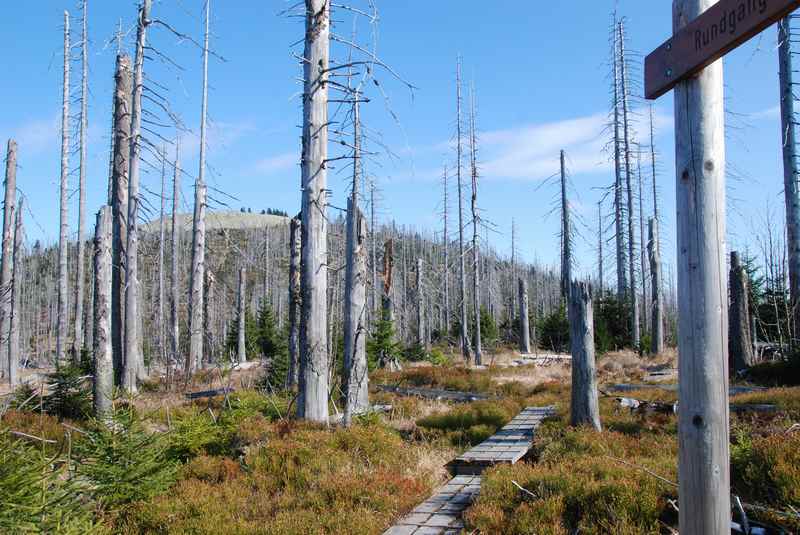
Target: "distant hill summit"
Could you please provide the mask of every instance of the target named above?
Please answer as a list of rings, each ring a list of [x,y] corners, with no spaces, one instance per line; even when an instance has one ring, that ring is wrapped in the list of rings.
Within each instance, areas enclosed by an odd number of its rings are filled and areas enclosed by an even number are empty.
[[[206,230],[210,231],[224,229],[228,230],[237,229],[241,230],[258,229],[267,227],[288,226],[290,221],[288,217],[276,215],[235,211],[209,211],[206,215]],[[191,231],[193,214],[178,214],[178,221],[179,229],[183,232]],[[160,225],[160,219],[156,219],[142,226],[142,230],[147,233],[158,232]],[[171,214],[164,219],[167,232],[171,232]]]

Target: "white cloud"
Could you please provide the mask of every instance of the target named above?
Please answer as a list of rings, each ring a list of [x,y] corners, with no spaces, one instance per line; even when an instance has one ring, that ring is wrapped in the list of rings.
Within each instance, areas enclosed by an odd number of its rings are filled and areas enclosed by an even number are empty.
[[[255,163],[253,167],[254,172],[263,175],[268,175],[292,169],[299,166],[300,157],[298,153],[293,152],[286,153],[262,159]]]

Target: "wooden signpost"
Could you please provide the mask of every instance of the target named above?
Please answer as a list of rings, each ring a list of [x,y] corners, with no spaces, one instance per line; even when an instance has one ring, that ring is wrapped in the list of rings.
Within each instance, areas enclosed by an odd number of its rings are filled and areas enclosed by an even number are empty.
[[[672,37],[645,58],[645,95],[647,99],[656,99],[672,89],[677,83],[694,75],[721,57],[749,40],[799,7],[800,0],[721,0],[711,6],[699,16],[686,25]]]
[[[720,58],[800,6],[800,0],[673,0],[673,36],[645,59],[645,97],[655,99],[674,88],[676,168],[679,389],[678,431],[679,439],[679,532],[688,535],[728,535],[731,529],[728,380],[725,190],[725,147],[723,69]]]

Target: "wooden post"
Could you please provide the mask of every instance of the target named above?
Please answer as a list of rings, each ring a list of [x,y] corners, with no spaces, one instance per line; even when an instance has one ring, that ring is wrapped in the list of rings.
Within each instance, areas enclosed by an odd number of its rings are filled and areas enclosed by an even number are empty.
[[[24,273],[22,263],[24,251],[24,231],[23,224],[24,202],[22,196],[18,202],[16,214],[16,225],[14,235],[13,262],[11,293],[11,315],[8,352],[9,384],[13,387],[19,383],[20,341],[21,302]]]
[[[791,17],[787,16],[778,25],[780,90],[781,100],[781,113],[784,183],[788,261],[788,266],[792,336],[790,337],[791,345],[796,346],[795,341],[800,335],[800,193],[798,189],[798,170],[795,123],[796,123],[794,104],[795,100],[793,76],[793,63],[790,25]]]
[[[664,308],[661,275],[661,266],[659,245],[658,222],[656,218],[650,218],[648,222],[648,249],[651,279],[651,290],[652,294],[651,303],[651,353],[655,355],[663,353],[665,347],[664,336],[664,327],[663,312]]]
[[[300,281],[301,235],[301,221],[299,217],[294,217],[290,223],[290,253],[289,276],[289,294],[288,298],[289,310],[289,367],[286,386],[289,391],[298,388],[299,372],[299,337],[301,296]]]
[[[238,313],[237,362],[241,364],[245,363],[247,359],[246,346],[246,265],[241,265],[239,272],[238,301]]]
[[[94,338],[93,355],[95,368],[94,383],[94,415],[98,420],[108,416],[112,411],[114,380],[114,365],[112,351],[111,319],[112,311],[112,285],[111,218],[112,214],[111,207],[105,206],[98,212],[95,232],[94,247],[95,296],[94,303]]]
[[[306,0],[306,25],[304,59],[303,125],[301,168],[302,180],[302,244],[301,284],[302,294],[300,344],[302,380],[301,400],[298,404],[298,417],[322,423],[328,423],[328,383],[329,373],[327,336],[328,332],[327,297],[328,292],[327,247],[327,173],[326,167],[328,138],[328,67],[330,47],[330,3],[326,0]]]
[[[529,304],[528,296],[527,281],[523,278],[519,278],[518,282],[519,304],[520,308],[519,315],[520,324],[519,341],[519,349],[521,353],[528,354],[531,352],[528,303]]]
[[[12,313],[12,281],[13,259],[14,236],[13,232],[15,219],[17,152],[17,143],[12,139],[8,139],[5,178],[5,192],[3,210],[2,245],[2,261],[0,269],[0,363],[0,369],[10,381],[10,365],[8,360],[9,350],[9,336]]]
[[[115,384],[121,384],[124,359],[124,309],[126,276],[125,265],[127,237],[128,194],[128,159],[130,155],[130,126],[131,72],[130,58],[125,55],[118,55],[116,61],[114,105],[114,118],[112,182],[112,268],[112,299],[111,332],[114,362]]]
[[[587,425],[601,431],[595,362],[592,297],[591,286],[587,283],[573,281],[568,292],[571,352],[572,356],[571,422],[572,426]]]
[[[730,293],[729,318],[729,359],[730,370],[734,377],[740,372],[748,369],[753,363],[753,355],[750,331],[748,293],[748,280],[746,271],[741,264],[738,251],[731,251],[730,256],[730,273],[729,277]]]
[[[69,114],[70,94],[69,90],[70,62],[69,13],[65,10],[64,15],[63,87],[62,95],[61,157],[59,237],[58,258],[58,289],[56,339],[56,360],[59,364],[64,362],[68,332],[68,245],[69,241],[68,208],[69,194],[68,190],[69,158],[70,145],[69,140]]]
[[[352,415],[364,410],[369,406],[368,391],[368,370],[366,352],[366,339],[367,335],[366,318],[367,305],[366,300],[366,226],[363,216],[351,197],[348,202],[348,212],[353,214],[348,219],[348,237],[355,236],[352,245],[348,239],[347,250],[348,263],[347,267],[344,306],[344,354],[346,390],[345,425],[350,425]],[[352,224],[355,228],[351,229]]]
[[[729,422],[727,336],[727,281],[725,275],[725,155],[723,63],[719,59],[694,77],[677,85],[675,91],[676,178],[679,344],[679,488],[680,532],[685,534],[724,535],[730,534]],[[714,4],[716,0],[673,0],[673,33],[677,32]]]

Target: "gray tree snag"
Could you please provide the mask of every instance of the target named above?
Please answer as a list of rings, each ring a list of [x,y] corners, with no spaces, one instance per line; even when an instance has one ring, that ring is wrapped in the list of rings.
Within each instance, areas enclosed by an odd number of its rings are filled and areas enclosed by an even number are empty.
[[[640,269],[642,300],[642,324],[646,333],[648,326],[648,319],[651,307],[648,307],[648,301],[650,296],[648,293],[648,279],[647,274],[648,264],[648,260],[644,230],[643,190],[643,181],[641,163],[641,153],[637,151],[637,171],[638,205],[639,235],[640,251]]]
[[[166,363],[166,336],[165,313],[165,249],[166,227],[166,147],[162,147],[160,154],[162,167],[161,172],[161,184],[158,253],[158,307],[157,311],[158,315],[158,345],[159,357],[162,364]]]
[[[88,104],[88,43],[87,22],[88,4],[87,0],[83,0],[82,5],[81,63],[81,83],[79,137],[79,199],[78,222],[75,295],[74,306],[74,334],[72,350],[75,358],[80,358],[81,351],[84,347],[84,314],[85,242],[86,178],[87,156]]]
[[[602,200],[598,202],[598,281],[599,295],[602,297],[604,293],[604,259],[603,244],[604,240],[603,235],[603,225],[602,204]]]
[[[301,289],[300,279],[301,275],[301,221],[299,216],[292,219],[290,223],[290,252],[289,275],[289,294],[288,298],[289,310],[289,368],[287,376],[287,389],[292,390],[297,389],[299,378],[299,339],[300,323]]]
[[[464,237],[464,218],[463,195],[462,164],[462,114],[461,109],[462,105],[461,86],[461,58],[459,57],[457,63],[456,97],[457,109],[457,130],[456,139],[457,161],[458,214],[459,230],[459,288],[460,310],[460,345],[465,363],[469,364],[471,360],[471,354],[467,320],[467,306]]]
[[[620,119],[618,44],[618,34],[615,20],[615,27],[613,31],[613,52],[612,56],[613,68],[613,93],[614,163],[615,171],[614,194],[614,211],[617,279],[617,298],[621,301],[625,299],[627,291],[626,286],[627,285],[625,271],[626,267],[625,258],[624,228],[623,217],[621,140]]]
[[[16,224],[14,234],[13,265],[11,289],[11,316],[9,337],[8,354],[9,384],[13,387],[19,383],[20,341],[22,312],[21,303],[24,273],[22,264],[24,252],[24,229],[23,224],[24,200],[21,196],[18,203],[16,213]]]
[[[648,251],[650,267],[651,283],[651,354],[656,355],[662,354],[665,348],[664,331],[664,321],[663,317],[664,309],[663,295],[661,278],[661,267],[658,228],[658,220],[654,218],[650,218],[648,222]]]
[[[114,380],[114,368],[111,326],[112,304],[112,236],[111,228],[112,216],[111,207],[103,206],[97,216],[94,244],[94,309],[94,338],[93,355],[95,368],[93,393],[94,397],[94,415],[99,420],[106,418],[112,411]]]
[[[9,138],[7,146],[6,168],[4,185],[5,191],[3,209],[2,247],[2,259],[0,265],[0,363],[2,375],[11,380],[11,365],[8,358],[9,352],[9,334],[11,326],[12,312],[12,281],[16,192],[17,150],[17,142]]]
[[[595,361],[592,296],[591,286],[587,283],[573,281],[568,295],[571,351],[572,359],[571,420],[572,426],[587,425],[593,427],[596,431],[601,431]]]
[[[566,186],[565,152],[561,149],[560,154],[560,179],[561,193],[560,197],[561,209],[561,240],[562,244],[561,259],[561,287],[562,299],[567,299],[569,294],[571,279],[572,253],[571,252],[571,230],[569,205],[567,197]]]
[[[179,257],[180,241],[180,233],[178,227],[178,215],[180,207],[180,141],[179,138],[176,142],[173,182],[171,225],[171,266],[170,291],[171,297],[170,301],[171,309],[171,362],[178,362],[180,349],[179,305],[180,297],[179,289],[180,285]]]
[[[524,278],[519,278],[518,283],[519,317],[520,322],[519,339],[519,349],[521,353],[526,354],[531,353],[531,349],[528,302],[529,304],[527,282]]]
[[[795,122],[793,68],[790,25],[791,17],[786,17],[778,24],[779,56],[779,67],[781,106],[782,146],[784,178],[784,189],[788,259],[788,268],[792,325],[792,346],[796,345],[794,341],[800,334],[800,193],[798,189],[798,168],[797,163]]]
[[[639,307],[636,278],[635,257],[635,250],[636,246],[634,224],[634,208],[632,182],[631,143],[628,102],[629,86],[627,76],[627,65],[625,51],[624,22],[618,22],[620,56],[621,88],[623,123],[624,148],[627,206],[628,254],[629,286],[629,299],[631,310],[631,322],[632,342],[634,347],[639,349],[641,344],[640,335],[640,326]]]
[[[741,263],[739,253],[733,250],[730,254],[730,269],[729,280],[730,294],[728,330],[729,336],[728,346],[729,350],[730,370],[734,377],[741,372],[746,371],[753,363],[753,349],[750,332],[748,292],[748,279],[746,270]]]
[[[422,258],[418,258],[416,264],[416,301],[417,323],[417,332],[416,341],[419,347],[425,348],[426,352],[429,350],[426,334],[426,326],[424,286],[423,267],[424,262]]]
[[[449,209],[448,200],[448,171],[446,165],[443,174],[443,234],[442,238],[443,256],[443,269],[444,315],[445,320],[444,328],[444,332],[448,334],[447,338],[449,338],[452,318],[450,306],[450,293],[449,276],[450,272],[449,259],[448,213]]]
[[[61,153],[60,206],[58,270],[58,286],[56,348],[56,362],[64,363],[68,333],[68,270],[68,250],[69,242],[68,209],[69,194],[68,189],[69,161],[69,111],[70,97],[69,93],[70,57],[69,12],[64,11],[64,20],[63,89],[62,96]],[[79,356],[73,356],[75,360]]]
[[[724,535],[730,533],[729,419],[727,337],[727,281],[725,275],[725,154],[723,62],[718,60],[690,79],[677,84],[674,95],[675,115],[678,296],[679,405],[678,423],[679,441],[679,532],[689,534]],[[673,33],[677,32],[714,4],[715,0],[673,0]]]
[[[206,268],[205,273],[204,300],[204,314],[203,312],[205,342],[204,340],[205,356],[202,363],[203,367],[208,367],[217,361],[216,326],[214,301],[216,280],[212,272]]]
[[[237,353],[237,362],[242,365],[247,360],[245,331],[246,327],[246,267],[244,264],[240,267],[239,274],[238,297],[238,310]]]
[[[130,150],[131,68],[130,58],[125,55],[118,55],[116,61],[114,107],[114,120],[112,182],[112,298],[111,331],[116,384],[121,384],[124,359],[124,344],[125,292],[126,276],[125,272],[127,237],[128,197],[128,177]]]
[[[210,0],[206,0],[205,11],[205,25],[202,68],[202,97],[200,127],[199,169],[195,185],[190,282],[189,307],[189,351],[185,363],[185,373],[189,376],[203,360],[204,324],[203,313],[204,309],[205,253],[206,186],[205,181],[206,153],[206,137],[208,98],[208,72]]]
[[[300,351],[303,390],[300,394],[303,402],[298,404],[299,417],[312,421],[328,423],[328,382],[329,372],[327,339],[328,329],[327,304],[327,191],[328,101],[328,70],[330,46],[330,3],[326,0],[305,0],[306,16],[304,67],[303,124],[301,172],[302,170],[302,242],[301,287],[302,291]]]
[[[143,0],[139,12],[135,57],[134,61],[131,115],[131,139],[128,178],[128,199],[125,294],[125,342],[123,374],[123,387],[127,393],[137,393],[137,381],[146,376],[142,352],[139,313],[138,246],[138,219],[140,199],[139,187],[140,175],[142,102],[143,84],[144,84],[143,71],[147,27],[150,23],[149,16],[151,0]]]
[[[366,318],[367,305],[366,300],[366,227],[364,218],[354,200],[355,194],[348,200],[347,245],[347,258],[344,307],[344,363],[346,392],[345,425],[350,425],[353,415],[365,410],[369,407],[368,390],[368,372],[366,352],[366,339],[367,335]]]
[[[479,257],[479,224],[480,220],[477,205],[478,183],[477,148],[476,114],[474,88],[470,92],[470,164],[472,188],[471,193],[471,207],[473,234],[472,240],[473,280],[473,314],[475,319],[474,336],[474,361],[476,365],[482,365],[481,327],[480,322],[480,280]]]

